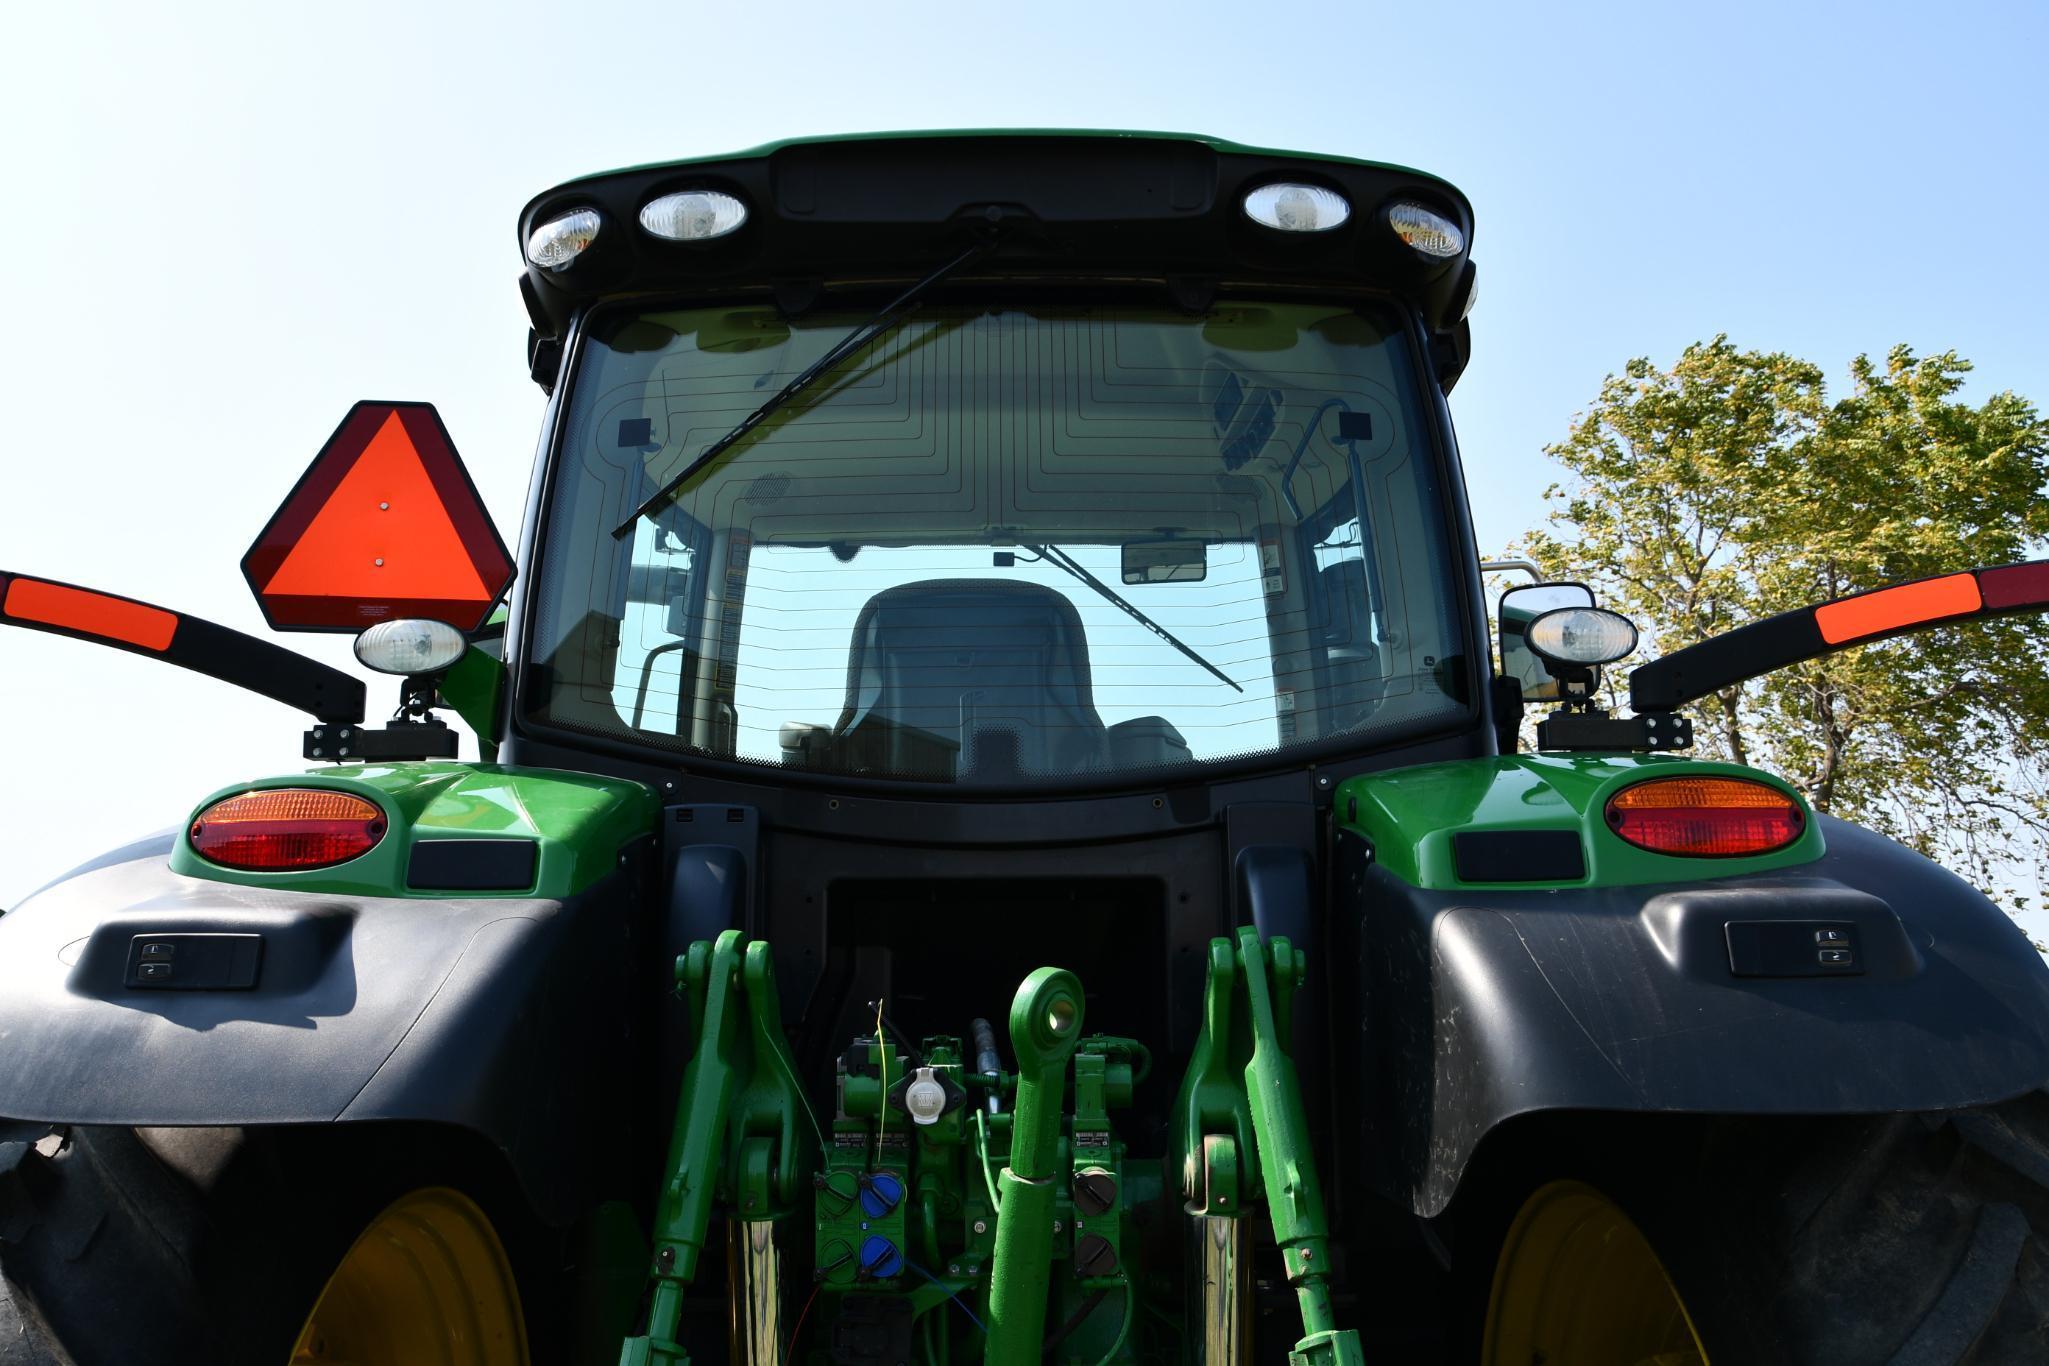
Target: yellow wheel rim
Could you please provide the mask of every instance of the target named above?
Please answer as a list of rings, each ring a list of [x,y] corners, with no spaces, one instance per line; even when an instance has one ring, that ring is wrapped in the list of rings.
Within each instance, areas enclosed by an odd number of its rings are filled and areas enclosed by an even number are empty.
[[[1578,1182],[1554,1182],[1536,1191],[1522,1207],[1506,1238],[1496,1270],[1488,1311],[1482,1361],[1488,1366],[1707,1366],[1707,1356],[1683,1301],[1647,1240],[1621,1209],[1594,1187]]]
[[[407,1195],[382,1212],[353,1244],[321,1293],[295,1344],[291,1362],[341,1366],[527,1366],[528,1354],[515,1280],[502,1246],[486,1215],[469,1199],[452,1189],[426,1188]]]

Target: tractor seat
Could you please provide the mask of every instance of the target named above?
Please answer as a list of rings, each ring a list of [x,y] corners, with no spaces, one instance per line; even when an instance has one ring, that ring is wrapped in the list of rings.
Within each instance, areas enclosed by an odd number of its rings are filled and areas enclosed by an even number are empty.
[[[841,758],[856,770],[984,781],[1100,770],[1108,763],[1108,733],[1094,706],[1085,633],[1078,613],[1067,597],[1042,585],[994,580],[932,580],[897,586],[874,595],[859,612],[850,648],[844,709],[833,730]]]
[[[1363,560],[1344,560],[1326,566],[1317,576],[1317,591],[1325,607],[1323,639],[1328,676],[1325,709],[1337,728],[1356,726],[1368,718],[1383,698],[1387,684],[1379,648],[1373,640],[1371,587]]]

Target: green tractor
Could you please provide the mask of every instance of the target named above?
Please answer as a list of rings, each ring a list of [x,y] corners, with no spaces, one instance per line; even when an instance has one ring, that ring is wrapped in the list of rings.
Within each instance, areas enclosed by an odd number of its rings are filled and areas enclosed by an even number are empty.
[[[1259,1366],[2042,1362],[2049,1338],[2049,970],[2007,916],[1958,878],[1874,834],[1819,816],[1777,776],[1691,758],[1686,703],[1772,669],[1909,630],[2049,606],[2049,563],[1970,568],[1765,620],[1633,670],[1626,714],[1599,705],[1636,632],[1575,583],[1514,587],[1490,614],[1446,401],[1469,356],[1471,207],[1451,184],[1406,168],[1172,135],[1025,132],[818,139],[577,179],[537,196],[519,220],[531,377],[550,395],[515,562],[427,404],[357,404],[248,552],[243,568],[273,628],[352,633],[363,664],[401,679],[396,714],[373,726],[360,679],[174,609],[22,574],[0,574],[0,620],[155,656],[306,710],[305,770],[201,794],[183,824],[80,867],[0,918],[0,1362],[719,1366]],[[459,762],[451,711],[477,733],[480,760]]]

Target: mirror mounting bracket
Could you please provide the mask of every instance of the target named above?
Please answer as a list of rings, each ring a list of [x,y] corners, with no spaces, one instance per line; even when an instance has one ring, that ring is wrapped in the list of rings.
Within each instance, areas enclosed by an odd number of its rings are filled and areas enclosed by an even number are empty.
[[[1657,713],[1618,718],[1596,709],[1576,710],[1568,708],[1551,713],[1536,725],[1536,748],[1540,751],[1593,752],[1667,752],[1691,748],[1694,739],[1691,720],[1675,713]]]

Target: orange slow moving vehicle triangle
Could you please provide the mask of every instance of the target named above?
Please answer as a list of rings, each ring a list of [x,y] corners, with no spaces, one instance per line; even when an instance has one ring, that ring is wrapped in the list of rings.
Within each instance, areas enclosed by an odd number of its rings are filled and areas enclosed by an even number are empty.
[[[271,626],[280,630],[358,631],[378,621],[402,617],[429,617],[472,631],[481,624],[513,578],[513,564],[431,404],[363,403],[355,405],[245,556],[243,570]]]

